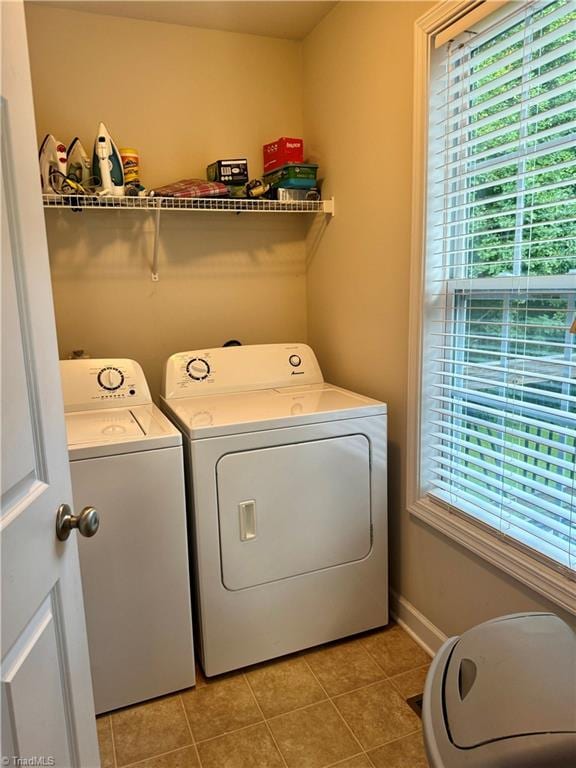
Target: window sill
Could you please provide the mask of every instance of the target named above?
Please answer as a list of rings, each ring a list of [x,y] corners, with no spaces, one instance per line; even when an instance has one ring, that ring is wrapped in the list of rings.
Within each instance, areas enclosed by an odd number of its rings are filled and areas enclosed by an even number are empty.
[[[511,544],[486,528],[473,523],[426,498],[422,498],[412,503],[408,508],[410,513],[446,536],[513,577],[570,613],[576,614],[576,582],[566,575]]]

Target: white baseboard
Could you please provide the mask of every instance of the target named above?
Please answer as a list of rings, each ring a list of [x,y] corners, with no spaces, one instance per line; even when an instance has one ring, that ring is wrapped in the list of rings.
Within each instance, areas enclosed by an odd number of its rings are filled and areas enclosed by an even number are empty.
[[[446,635],[442,632],[407,600],[392,590],[390,595],[391,599],[391,613],[395,620],[430,656],[434,656],[440,647],[447,639]]]

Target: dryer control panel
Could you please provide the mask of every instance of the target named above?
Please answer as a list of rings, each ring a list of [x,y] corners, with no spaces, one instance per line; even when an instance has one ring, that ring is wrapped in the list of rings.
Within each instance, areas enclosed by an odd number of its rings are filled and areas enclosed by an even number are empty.
[[[172,355],[166,363],[164,374],[163,398],[185,397],[278,388],[323,383],[323,377],[313,350],[305,344],[285,344],[255,345],[217,348],[184,352]]]
[[[141,366],[135,361],[128,359],[81,359],[60,361],[60,368],[64,401],[64,410],[68,412],[148,404],[152,402],[150,392]]]

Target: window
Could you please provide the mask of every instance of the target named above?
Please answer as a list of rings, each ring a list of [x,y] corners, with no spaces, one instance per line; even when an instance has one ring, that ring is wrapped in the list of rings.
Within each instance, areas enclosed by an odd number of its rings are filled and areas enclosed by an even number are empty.
[[[428,65],[427,196],[425,203],[425,257],[422,273],[418,376],[420,415],[415,436],[420,469],[414,496],[428,504],[427,509],[442,507],[569,578],[576,576],[576,4],[571,0],[510,3],[432,51]]]

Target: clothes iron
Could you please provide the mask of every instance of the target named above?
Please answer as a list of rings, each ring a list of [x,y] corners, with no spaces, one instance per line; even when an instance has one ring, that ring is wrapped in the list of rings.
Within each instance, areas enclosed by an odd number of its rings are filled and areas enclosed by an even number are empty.
[[[91,165],[90,160],[84,149],[84,148],[78,137],[74,137],[67,150],[67,176],[69,181],[75,182],[85,189],[89,186],[89,182],[91,177]]]
[[[66,151],[66,147],[51,134],[47,134],[40,147],[39,154],[39,158],[42,192],[45,194],[61,194],[62,184],[66,177],[67,170]]]
[[[105,126],[101,121],[98,128],[98,132],[95,141],[92,162],[92,173],[98,194],[120,196],[124,195],[124,173],[120,154]]]

